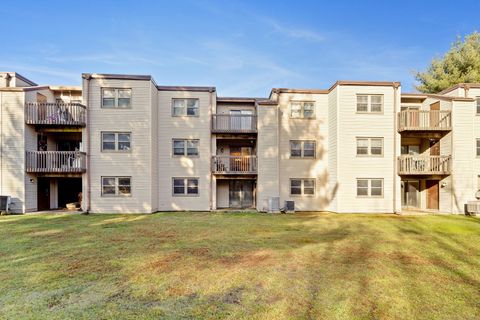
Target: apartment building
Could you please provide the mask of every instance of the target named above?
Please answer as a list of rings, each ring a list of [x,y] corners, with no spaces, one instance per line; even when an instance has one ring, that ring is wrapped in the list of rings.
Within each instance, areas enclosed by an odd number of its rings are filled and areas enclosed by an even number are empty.
[[[474,200],[480,181],[480,84],[460,84],[436,95],[402,93],[399,82],[338,81],[328,89],[297,89],[275,88],[264,98],[219,97],[215,87],[167,86],[157,85],[150,75],[82,74],[82,87],[40,86],[15,72],[0,73],[0,194],[10,196],[14,213],[63,208],[69,203],[80,202],[82,210],[99,213],[143,213],[186,210],[197,211],[240,209],[270,211],[283,207],[284,201],[294,201],[296,211],[311,211],[399,213],[410,211],[421,211],[465,214],[465,203]]]

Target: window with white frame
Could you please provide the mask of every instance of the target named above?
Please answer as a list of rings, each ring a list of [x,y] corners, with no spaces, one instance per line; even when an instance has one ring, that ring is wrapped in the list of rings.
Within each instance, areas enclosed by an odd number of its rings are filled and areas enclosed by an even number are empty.
[[[102,88],[102,108],[131,108],[131,103],[132,89],[128,88]]]
[[[187,99],[172,99],[172,115],[175,116],[199,116],[199,99],[189,98]]]
[[[361,178],[363,179],[357,179],[357,196],[360,197],[382,197],[383,195],[383,179],[378,178],[372,179],[365,179]]]
[[[356,152],[357,156],[382,156],[383,154],[383,138],[356,137],[358,138],[356,139],[357,147]]]
[[[476,111],[477,115],[480,115],[480,97],[476,97]]]
[[[313,102],[305,102],[297,101],[295,102],[291,102],[290,107],[290,117],[292,118],[296,118],[311,119],[315,118],[315,103]]]
[[[131,177],[102,177],[101,180],[102,185],[102,189],[101,196],[131,196]]]
[[[175,196],[197,196],[199,193],[199,178],[173,178],[172,180],[173,194]]]
[[[476,139],[476,153],[477,157],[480,157],[480,139]]]
[[[200,155],[199,154],[199,140],[197,139],[173,139],[172,143],[173,149],[173,155],[176,156],[188,156],[192,157]]]
[[[368,95],[361,94],[357,95],[357,104],[356,108],[357,112],[362,113],[382,113],[383,111],[383,95]]]
[[[131,132],[101,132],[102,146],[102,151],[127,152],[131,150]]]
[[[291,140],[290,143],[290,154],[291,158],[315,158],[316,150],[316,141],[312,140]]]
[[[315,195],[315,179],[307,179],[293,178],[295,179],[290,179],[290,195],[306,195],[310,196]]]

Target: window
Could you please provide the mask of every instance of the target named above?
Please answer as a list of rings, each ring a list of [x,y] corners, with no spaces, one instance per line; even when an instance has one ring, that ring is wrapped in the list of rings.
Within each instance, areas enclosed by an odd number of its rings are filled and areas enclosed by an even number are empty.
[[[290,117],[293,118],[298,118],[311,119],[315,118],[315,103],[313,102],[292,102],[290,106]]]
[[[382,113],[383,111],[383,95],[357,95],[357,112],[362,113]]]
[[[357,196],[360,197],[382,197],[383,195],[383,179],[357,179]]]
[[[290,182],[290,194],[293,195],[306,195],[311,196],[315,195],[315,179],[291,179]]]
[[[199,100],[197,99],[173,99],[172,102],[172,107],[173,111],[172,112],[173,116],[198,116],[199,114]]]
[[[127,132],[101,132],[102,140],[102,151],[110,151],[127,152],[131,150],[131,133]]]
[[[290,141],[290,156],[293,158],[315,158],[316,151],[316,141],[310,140],[306,140],[302,141],[298,140],[293,141],[294,140]]]
[[[476,97],[476,111],[477,115],[480,115],[480,97]]]
[[[176,156],[198,156],[199,154],[198,146],[199,144],[199,140],[178,139],[174,139],[173,142],[173,155]]]
[[[131,177],[102,177],[102,196],[131,196]]]
[[[383,138],[357,138],[357,156],[382,156],[383,154]]]
[[[476,142],[476,153],[477,157],[480,157],[480,139],[477,139]]]
[[[131,108],[131,100],[132,90],[127,88],[123,89],[119,88],[102,88],[102,108]]]
[[[197,178],[173,178],[173,195],[176,196],[195,196],[199,194],[199,179]]]

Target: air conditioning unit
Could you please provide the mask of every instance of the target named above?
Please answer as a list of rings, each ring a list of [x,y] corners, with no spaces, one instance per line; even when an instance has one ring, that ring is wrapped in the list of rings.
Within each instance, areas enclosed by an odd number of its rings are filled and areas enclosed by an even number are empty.
[[[268,201],[268,212],[271,213],[278,213],[280,210],[280,198],[278,197],[270,197]]]
[[[295,211],[295,201],[290,200],[286,200],[284,203],[284,206],[283,211],[286,213],[294,213]]]
[[[0,196],[0,212],[4,212],[9,213],[9,209],[11,200],[11,197],[9,196]]]
[[[480,216],[480,201],[471,201],[467,202],[467,213],[471,215],[475,215],[479,214]]]

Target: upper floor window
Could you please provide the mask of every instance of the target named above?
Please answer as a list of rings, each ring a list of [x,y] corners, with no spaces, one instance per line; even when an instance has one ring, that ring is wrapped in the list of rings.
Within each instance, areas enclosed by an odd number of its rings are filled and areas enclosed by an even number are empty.
[[[357,144],[357,148],[356,151],[357,156],[382,156],[383,154],[383,138],[359,138],[359,136],[356,140]]]
[[[382,197],[383,195],[383,179],[357,179],[357,196],[360,197]]]
[[[311,119],[315,118],[315,103],[313,102],[291,102],[290,109],[290,117],[293,118],[298,118]]]
[[[102,146],[102,151],[114,151],[125,152],[130,151],[131,147],[131,132],[101,132]]]
[[[316,142],[317,141],[311,140],[303,140],[305,141],[297,140],[292,140],[294,141],[290,141],[290,154],[291,158],[315,158]]]
[[[382,113],[383,111],[383,95],[365,95],[361,94],[363,95],[357,95],[357,112],[362,113]]]
[[[315,179],[299,179],[295,178],[290,180],[290,194],[293,195],[311,195],[309,196],[315,195]]]
[[[176,156],[198,156],[199,154],[199,140],[185,139],[174,139],[172,143],[173,143],[173,155]]]
[[[175,116],[198,116],[199,114],[199,100],[197,99],[187,98],[189,99],[173,99],[172,102],[172,115]]]
[[[102,189],[101,196],[131,196],[131,177],[101,177],[102,185]]]
[[[131,101],[132,89],[122,88],[102,88],[102,108],[131,108]]]
[[[476,97],[476,111],[477,115],[480,115],[480,97]]]
[[[197,196],[199,193],[199,178],[173,178],[173,183],[172,181],[173,187],[173,195],[176,196]]]
[[[476,142],[476,153],[477,157],[480,157],[480,139],[477,139]]]

